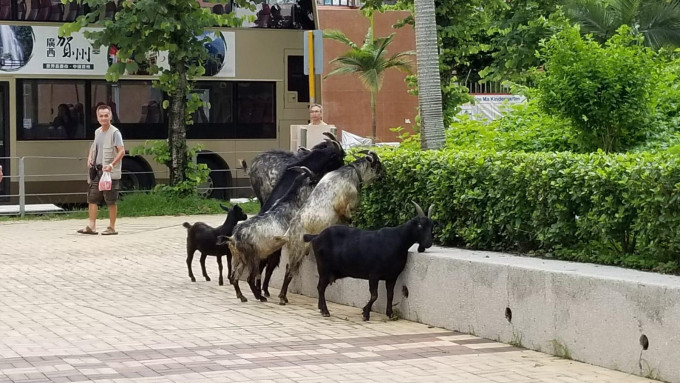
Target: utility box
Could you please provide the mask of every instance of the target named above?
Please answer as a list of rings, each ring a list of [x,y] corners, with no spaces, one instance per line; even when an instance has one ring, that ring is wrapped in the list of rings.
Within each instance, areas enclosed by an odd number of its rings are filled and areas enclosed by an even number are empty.
[[[327,137],[322,134],[325,132],[330,132],[337,136],[337,128],[333,125],[290,125],[290,151],[296,151],[300,146],[310,148],[319,143],[323,142]]]

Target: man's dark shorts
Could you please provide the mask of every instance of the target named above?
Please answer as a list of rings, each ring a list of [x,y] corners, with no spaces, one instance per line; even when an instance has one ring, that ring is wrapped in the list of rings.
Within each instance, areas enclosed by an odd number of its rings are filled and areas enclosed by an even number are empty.
[[[99,191],[98,185],[98,181],[91,182],[88,189],[87,200],[88,204],[98,204],[102,202],[102,200],[105,201],[107,205],[116,205],[119,195],[119,188],[120,180],[113,180],[111,190],[107,191]]]

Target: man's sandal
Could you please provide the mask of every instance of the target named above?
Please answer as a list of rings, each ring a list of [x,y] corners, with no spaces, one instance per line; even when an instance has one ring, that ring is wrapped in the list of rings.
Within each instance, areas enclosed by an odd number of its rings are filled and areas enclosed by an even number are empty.
[[[106,227],[108,228],[102,232],[101,235],[116,235],[119,233],[110,227]]]
[[[88,226],[87,226],[83,229],[81,229],[77,230],[77,233],[84,234],[93,235],[97,235],[98,233],[98,232],[93,230]]]

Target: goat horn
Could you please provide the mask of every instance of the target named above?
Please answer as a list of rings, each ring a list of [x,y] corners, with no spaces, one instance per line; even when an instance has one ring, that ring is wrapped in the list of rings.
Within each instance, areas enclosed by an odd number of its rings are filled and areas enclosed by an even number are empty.
[[[370,151],[368,150],[362,150],[358,151],[358,153],[363,153],[361,154],[369,155]]]
[[[327,137],[332,141],[339,142],[336,136],[330,132],[326,131],[327,132],[323,132],[322,134]]]
[[[229,208],[220,203],[221,204],[219,204],[222,209],[226,211],[229,211]]]
[[[295,170],[302,174],[306,173],[311,175],[315,174],[307,167],[303,166],[295,166],[290,168],[291,170]]]
[[[428,218],[432,218],[432,214],[434,206],[434,204],[433,204],[428,208],[428,212],[427,216]]]
[[[412,201],[412,202],[415,206],[416,212],[417,210],[417,215],[420,217],[425,217],[425,215],[422,209],[416,202]]]

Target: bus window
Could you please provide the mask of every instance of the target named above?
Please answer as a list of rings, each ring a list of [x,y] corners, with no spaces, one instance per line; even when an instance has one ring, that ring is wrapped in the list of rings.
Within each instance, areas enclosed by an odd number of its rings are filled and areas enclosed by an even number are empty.
[[[103,81],[93,81],[91,87],[92,112],[93,123],[97,127],[96,110],[99,105],[108,105],[112,111],[112,123],[119,129],[126,139],[163,139],[167,137],[167,133],[164,114],[162,108],[163,96],[161,91],[153,87],[151,81],[121,81],[117,83],[110,83]]]
[[[18,80],[18,88],[22,92],[18,105],[22,117],[19,121],[18,138],[24,140],[78,139],[86,139],[84,106],[85,96],[85,81],[32,80]]]
[[[194,124],[187,127],[187,137],[195,139],[235,139],[276,138],[276,122],[275,83],[270,82],[241,81],[235,82],[198,82],[194,91],[205,102],[210,104],[199,109],[193,116]]]

